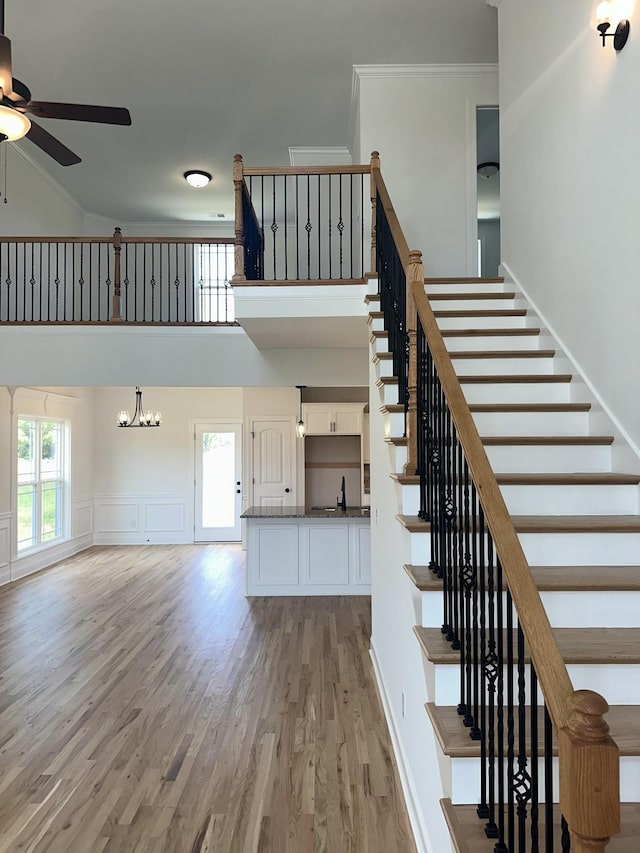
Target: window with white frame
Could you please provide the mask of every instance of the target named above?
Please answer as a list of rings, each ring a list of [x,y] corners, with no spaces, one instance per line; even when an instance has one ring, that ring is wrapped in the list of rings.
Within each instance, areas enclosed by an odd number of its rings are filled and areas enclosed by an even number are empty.
[[[17,552],[40,545],[51,543],[64,536],[64,508],[66,495],[65,422],[45,417],[19,416],[17,425]]]
[[[227,243],[217,243],[215,244],[196,244],[195,249],[195,319],[201,322],[235,322],[235,312],[233,292],[230,281],[234,273],[234,245]]]

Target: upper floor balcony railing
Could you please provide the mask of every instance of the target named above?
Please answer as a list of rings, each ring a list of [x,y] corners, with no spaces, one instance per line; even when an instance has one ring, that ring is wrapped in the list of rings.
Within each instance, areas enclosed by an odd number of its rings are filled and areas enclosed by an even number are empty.
[[[139,324],[227,324],[235,322],[233,294],[230,284],[234,267],[234,243],[228,238],[126,238],[117,227],[112,238],[88,237],[0,237],[0,322],[43,324],[113,322]]]

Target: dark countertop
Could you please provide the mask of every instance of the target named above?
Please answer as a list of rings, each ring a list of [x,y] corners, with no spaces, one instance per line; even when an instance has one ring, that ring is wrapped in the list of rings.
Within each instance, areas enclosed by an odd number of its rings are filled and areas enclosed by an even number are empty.
[[[347,507],[346,513],[338,508],[308,508],[297,506],[273,507],[263,507],[251,506],[241,514],[241,518],[250,519],[323,519],[346,520],[370,520],[369,507]]]

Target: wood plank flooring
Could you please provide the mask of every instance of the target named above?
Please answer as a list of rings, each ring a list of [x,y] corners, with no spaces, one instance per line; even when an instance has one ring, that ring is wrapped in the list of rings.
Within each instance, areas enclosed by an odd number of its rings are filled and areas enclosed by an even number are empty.
[[[136,546],[93,549],[0,592],[0,852],[5,853],[319,853],[415,853],[387,731],[369,662],[370,605],[367,597],[244,598],[244,554],[238,546]]]

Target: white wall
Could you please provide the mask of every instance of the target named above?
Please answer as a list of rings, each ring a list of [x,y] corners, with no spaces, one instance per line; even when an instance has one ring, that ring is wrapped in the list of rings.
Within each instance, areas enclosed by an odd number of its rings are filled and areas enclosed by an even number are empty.
[[[7,143],[6,151],[7,161],[7,203],[1,205],[0,226],[0,236],[74,236],[82,233],[82,208],[57,183],[38,166],[33,163],[17,144]]]
[[[640,114],[636,108],[640,73],[639,4],[631,17],[631,36],[625,49],[617,56],[609,42],[605,50],[595,30],[594,3],[572,0],[559,4],[546,0],[502,0],[499,9],[501,115],[502,257],[506,270],[525,290],[635,445],[640,445],[640,395],[628,387],[640,361],[640,337],[636,328],[640,310],[638,222],[640,218],[640,170],[637,151],[640,134]]]
[[[475,114],[477,106],[494,105],[498,102],[497,70],[495,66],[460,65],[454,66],[356,66],[354,70],[358,103],[359,129],[359,146],[354,159],[367,163],[372,150],[380,151],[382,174],[410,248],[422,250],[426,275],[474,275],[477,262],[476,227],[476,143]]]

